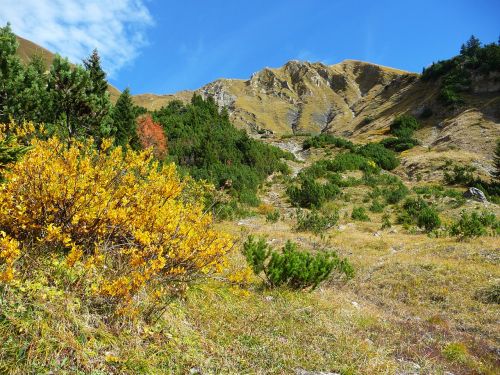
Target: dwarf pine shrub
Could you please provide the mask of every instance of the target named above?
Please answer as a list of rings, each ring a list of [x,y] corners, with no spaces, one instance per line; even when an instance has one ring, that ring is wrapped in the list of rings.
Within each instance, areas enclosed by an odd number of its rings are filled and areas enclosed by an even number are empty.
[[[335,252],[320,252],[314,255],[306,251],[300,251],[295,243],[288,241],[281,251],[274,251],[262,238],[257,240],[253,236],[249,236],[243,245],[243,251],[248,263],[256,275],[263,273],[267,284],[271,287],[287,286],[295,290],[315,289],[320,283],[328,278],[331,272],[335,270],[347,278],[352,278],[354,274],[354,270],[350,263],[345,259],[340,259]]]
[[[339,216],[338,210],[332,210],[329,214],[324,214],[316,209],[309,211],[305,211],[298,208],[296,212],[297,222],[296,229],[299,231],[310,231],[316,234],[318,234],[326,230],[331,228],[338,222]]]
[[[369,218],[365,211],[366,210],[362,207],[354,207],[351,214],[351,219],[359,221],[369,221]]]
[[[412,225],[416,225],[421,228],[425,229],[425,231],[429,232],[437,228],[442,224],[438,213],[434,207],[430,206],[427,202],[420,198],[416,199],[410,198],[405,201],[403,205],[403,211],[400,212],[398,216],[398,222],[401,224]]]
[[[462,211],[458,220],[453,223],[449,229],[451,235],[456,236],[462,239],[477,237],[489,234],[494,235],[500,235],[500,220],[497,219],[495,214],[484,210],[480,215],[478,212],[473,212],[469,213],[465,211]]]

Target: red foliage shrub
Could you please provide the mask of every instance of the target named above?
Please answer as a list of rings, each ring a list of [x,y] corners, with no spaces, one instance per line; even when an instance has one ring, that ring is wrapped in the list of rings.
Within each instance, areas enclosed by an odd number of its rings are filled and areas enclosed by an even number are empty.
[[[160,159],[162,159],[166,156],[167,152],[167,139],[160,124],[154,122],[150,115],[148,114],[138,118],[137,123],[137,132],[140,144],[144,148],[153,147],[155,156]]]

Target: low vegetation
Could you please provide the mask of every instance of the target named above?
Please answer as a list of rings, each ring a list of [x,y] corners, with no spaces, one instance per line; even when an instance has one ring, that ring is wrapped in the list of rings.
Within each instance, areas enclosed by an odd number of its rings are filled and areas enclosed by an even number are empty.
[[[307,251],[299,251],[295,243],[288,241],[283,248],[281,252],[271,249],[263,238],[259,239],[249,236],[243,246],[243,253],[254,273],[259,276],[262,273],[265,277],[266,284],[270,287],[287,286],[293,289],[315,289],[320,283],[328,278],[333,269],[349,278],[353,277],[354,271],[349,262],[345,259],[340,259],[335,252],[319,252],[314,255]]]
[[[438,228],[441,224],[441,220],[438,213],[435,208],[428,204],[427,202],[420,198],[416,199],[410,198],[405,201],[402,207],[403,211],[398,216],[398,221],[400,224],[411,225],[415,225],[423,229],[428,232]]]
[[[339,214],[337,210],[331,210],[327,213],[324,213],[316,209],[309,211],[305,211],[297,208],[296,215],[297,220],[296,229],[299,231],[310,231],[316,234],[320,234],[336,225],[339,219]]]
[[[500,222],[493,213],[486,211],[480,213],[476,212],[470,212],[462,211],[459,219],[452,224],[450,228],[450,234],[458,237],[464,239],[472,238],[487,235],[500,235]]]

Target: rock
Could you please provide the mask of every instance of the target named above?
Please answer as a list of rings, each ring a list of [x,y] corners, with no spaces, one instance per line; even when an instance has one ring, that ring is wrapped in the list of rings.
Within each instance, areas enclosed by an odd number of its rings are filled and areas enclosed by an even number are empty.
[[[269,302],[274,300],[274,298],[275,297],[271,296],[267,295],[269,296],[265,296],[265,300]]]
[[[376,232],[374,232],[373,235],[375,237],[380,237],[381,235],[378,231]]]
[[[463,196],[468,199],[472,199],[476,200],[480,202],[487,203],[488,201],[486,197],[482,191],[481,190],[474,187],[470,187],[466,192],[464,192]]]

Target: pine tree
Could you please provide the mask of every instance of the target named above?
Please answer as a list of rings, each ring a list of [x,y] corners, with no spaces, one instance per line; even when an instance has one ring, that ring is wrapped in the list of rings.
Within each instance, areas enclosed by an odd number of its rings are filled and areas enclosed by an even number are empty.
[[[23,67],[19,58],[16,54],[18,46],[15,34],[12,31],[9,23],[4,27],[0,28],[0,122],[7,122],[12,114],[19,111],[19,104],[16,98],[21,86],[23,78]]]
[[[87,95],[88,95],[92,110],[92,115],[88,117],[86,126],[87,130],[87,135],[92,136],[98,140],[105,136],[108,136],[111,132],[111,121],[110,117],[111,107],[111,103],[107,89],[108,87],[108,83],[106,79],[106,74],[102,68],[99,55],[97,49],[94,49],[91,55],[86,59],[83,62],[85,69],[89,74],[90,80],[90,84],[87,88]]]
[[[115,131],[115,142],[117,145],[126,146],[131,144],[133,148],[137,148],[138,144],[137,145],[138,140],[137,135],[135,118],[136,118],[134,105],[130,94],[130,90],[126,88],[119,97],[114,108],[112,117],[113,119],[113,124]]]
[[[481,43],[479,39],[473,35],[471,35],[471,36],[467,42],[461,46],[460,53],[462,55],[471,57],[475,55],[480,48],[481,47]]]
[[[70,137],[83,136],[89,133],[88,125],[86,120],[92,115],[92,104],[87,91],[90,84],[90,77],[87,71],[80,66],[72,67],[68,60],[56,55],[51,66],[49,75],[47,88],[51,106],[50,117],[50,122],[54,124],[60,124],[64,126],[64,131],[62,135]]]
[[[19,105],[19,113],[12,113],[12,117],[18,122],[25,120],[33,121],[35,124],[44,123],[50,119],[47,116],[47,104],[49,100],[47,89],[47,81],[46,66],[43,58],[39,55],[34,55],[29,62],[24,68],[24,72],[22,86],[21,90],[18,92],[17,101]]]
[[[91,91],[95,94],[99,96],[104,96],[107,91],[108,84],[106,78],[106,74],[101,66],[100,59],[97,49],[94,49],[91,55],[87,59],[83,60],[84,68],[89,72],[92,85]]]

